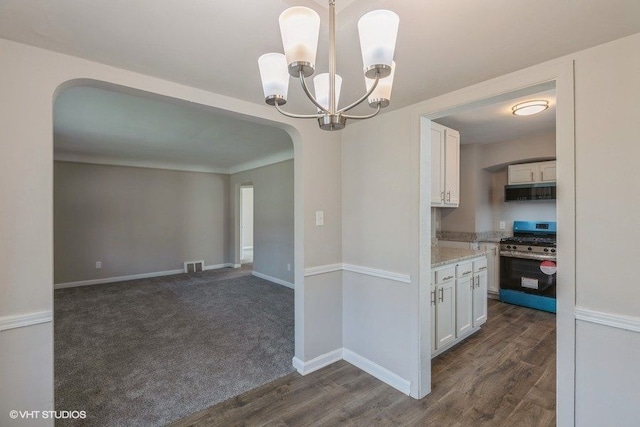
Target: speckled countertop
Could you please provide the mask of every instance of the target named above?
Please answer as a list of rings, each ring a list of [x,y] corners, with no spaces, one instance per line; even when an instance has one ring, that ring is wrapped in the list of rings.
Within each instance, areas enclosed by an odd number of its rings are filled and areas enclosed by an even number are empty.
[[[486,254],[486,251],[460,248],[452,248],[432,246],[431,251],[431,267],[433,268],[448,264],[454,263],[460,261],[475,258]]]

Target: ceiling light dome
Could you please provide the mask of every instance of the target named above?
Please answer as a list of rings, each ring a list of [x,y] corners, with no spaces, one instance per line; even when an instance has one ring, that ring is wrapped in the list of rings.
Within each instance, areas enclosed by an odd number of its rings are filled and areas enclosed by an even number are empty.
[[[544,100],[535,100],[533,101],[529,101],[517,104],[512,107],[512,113],[515,115],[521,115],[523,116],[537,114],[549,108],[549,102]]]

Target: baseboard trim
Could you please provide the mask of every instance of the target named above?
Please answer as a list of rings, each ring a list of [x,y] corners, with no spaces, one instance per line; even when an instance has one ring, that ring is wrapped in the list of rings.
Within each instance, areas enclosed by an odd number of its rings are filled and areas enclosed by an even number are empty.
[[[407,380],[366,358],[348,349],[343,349],[343,359],[348,362],[398,390],[406,395],[410,395],[411,382]]]
[[[410,275],[381,270],[368,267],[348,264],[343,264],[343,270],[360,274],[381,278],[398,282],[410,284],[411,282],[411,277]]]
[[[602,312],[579,307],[575,307],[575,318],[582,321],[634,332],[640,332],[640,318],[636,317]]]
[[[184,269],[176,269],[178,270],[173,270],[157,272],[132,275],[88,280],[54,284],[54,289],[59,289],[83,286],[88,286],[100,284],[114,283],[132,280],[166,276],[180,274],[184,274]]]
[[[0,317],[0,332],[18,328],[41,324],[45,323],[49,323],[53,321],[53,313],[50,311],[44,311],[40,312],[36,312],[32,313]]]
[[[231,263],[225,263],[223,264],[218,264],[209,266],[205,266],[204,269],[206,271],[210,270],[214,270],[222,268],[227,268],[227,267],[231,268],[235,268],[235,264]]]
[[[295,285],[291,283],[283,280],[254,271],[251,274],[257,277],[277,284],[293,289],[295,289]]]
[[[333,272],[342,271],[343,265],[339,263],[335,263],[337,264],[332,264],[319,266],[315,267],[311,267],[304,270],[304,277],[329,273]]]
[[[343,359],[343,349],[342,348],[326,353],[308,361],[304,362],[295,356],[292,360],[293,365],[296,369],[301,375],[306,375]]]

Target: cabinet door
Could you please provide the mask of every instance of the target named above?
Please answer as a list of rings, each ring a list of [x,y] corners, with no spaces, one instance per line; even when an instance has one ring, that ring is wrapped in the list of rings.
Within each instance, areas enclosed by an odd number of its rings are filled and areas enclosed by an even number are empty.
[[[456,329],[455,324],[455,292],[454,287],[455,281],[453,280],[437,285],[436,289],[436,345],[437,349],[454,341]]]
[[[445,129],[444,127],[432,122],[431,125],[431,202],[432,206],[442,206],[445,200],[444,165],[444,154]]]
[[[437,290],[435,286],[431,286],[430,299],[431,297],[431,353],[435,352],[437,348],[436,341],[436,300]]]
[[[539,172],[539,163],[527,163],[529,164],[512,165],[508,166],[508,184],[518,184],[533,183],[538,180]]]
[[[540,182],[552,182],[556,181],[556,161],[550,161],[544,162],[539,163],[540,177]]]
[[[447,128],[445,134],[445,200],[445,206],[454,207],[458,207],[459,205],[460,162],[460,139],[459,132]]]
[[[487,319],[487,272],[485,271],[474,274],[473,303],[473,327],[477,327],[485,323]]]
[[[472,280],[474,276],[466,276],[456,280],[456,337],[461,337],[470,331],[473,327],[472,299],[473,287]]]
[[[487,252],[487,291],[489,296],[492,297],[497,298],[499,291],[499,243],[483,243],[480,248]]]

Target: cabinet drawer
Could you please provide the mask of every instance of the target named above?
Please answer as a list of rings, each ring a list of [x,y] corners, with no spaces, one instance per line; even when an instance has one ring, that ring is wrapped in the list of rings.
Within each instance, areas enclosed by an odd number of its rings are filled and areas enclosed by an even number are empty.
[[[450,266],[436,271],[435,274],[436,283],[439,284],[445,281],[453,279],[455,276],[455,268],[454,266]]]
[[[457,265],[456,270],[456,277],[459,278],[469,276],[472,274],[473,270],[472,266],[472,262],[464,262],[466,263],[461,263]]]
[[[473,261],[473,271],[476,272],[487,270],[487,259],[488,258],[484,257]]]

